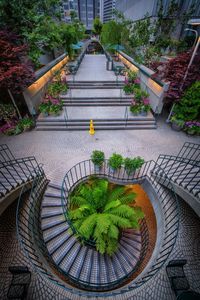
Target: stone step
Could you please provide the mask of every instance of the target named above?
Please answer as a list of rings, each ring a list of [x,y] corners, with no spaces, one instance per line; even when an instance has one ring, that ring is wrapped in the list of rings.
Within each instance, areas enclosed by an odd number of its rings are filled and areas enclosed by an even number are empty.
[[[85,99],[87,98],[81,99],[82,98],[78,99],[73,98],[73,99],[68,98],[67,100],[66,97],[63,101],[63,105],[66,106],[104,106],[130,106],[131,100],[132,99],[126,98],[122,98],[118,97],[120,98],[110,99],[105,98],[101,99]]]

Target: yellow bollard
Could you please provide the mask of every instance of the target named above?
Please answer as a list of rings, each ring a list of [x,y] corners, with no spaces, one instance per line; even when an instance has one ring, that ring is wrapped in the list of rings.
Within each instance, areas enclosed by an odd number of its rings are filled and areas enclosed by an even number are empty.
[[[93,120],[90,120],[90,128],[89,133],[90,135],[94,135],[95,133],[94,127]]]

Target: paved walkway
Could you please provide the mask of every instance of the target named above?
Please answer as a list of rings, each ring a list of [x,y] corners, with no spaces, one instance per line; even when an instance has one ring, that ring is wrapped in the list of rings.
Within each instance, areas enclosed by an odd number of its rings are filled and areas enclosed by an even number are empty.
[[[75,81],[115,81],[116,79],[114,72],[106,70],[106,56],[104,55],[85,55],[76,75],[75,76]],[[69,76],[66,80],[73,80],[73,76]],[[123,80],[124,76],[119,76],[119,80]]]

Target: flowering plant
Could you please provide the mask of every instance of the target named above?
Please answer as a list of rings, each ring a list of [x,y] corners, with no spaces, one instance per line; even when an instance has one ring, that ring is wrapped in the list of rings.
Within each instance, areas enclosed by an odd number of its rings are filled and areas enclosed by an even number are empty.
[[[39,108],[40,112],[45,113],[53,113],[58,114],[58,112],[62,110],[63,105],[63,101],[57,98],[55,98],[50,95],[45,95],[45,97],[39,106]]]
[[[125,93],[126,94],[132,94],[134,91],[134,85],[130,83],[125,81],[125,86],[124,84],[123,90]]]
[[[196,121],[189,121],[185,123],[185,131],[190,134],[193,134],[200,135],[200,122]]]
[[[130,111],[135,114],[138,114],[140,112],[141,108],[141,107],[140,103],[138,103],[133,99],[131,102]]]
[[[137,78],[134,80],[134,84],[139,85],[140,83],[141,82],[139,78]]]
[[[149,98],[143,98],[142,101],[141,105],[141,109],[146,112],[150,111],[151,107],[150,105],[150,101]]]
[[[21,133],[23,130],[20,125],[16,120],[12,120],[11,122],[5,124],[0,128],[0,132],[1,132],[6,135],[15,135]]]

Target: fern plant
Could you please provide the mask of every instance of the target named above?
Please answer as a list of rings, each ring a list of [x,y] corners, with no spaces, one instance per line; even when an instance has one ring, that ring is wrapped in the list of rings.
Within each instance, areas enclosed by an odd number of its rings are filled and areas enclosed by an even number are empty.
[[[137,207],[131,207],[128,205],[133,203],[136,195],[131,189],[124,186],[115,185],[110,183],[105,179],[92,178],[88,181],[78,186],[73,192],[70,197],[70,207],[69,216],[75,229],[79,236],[85,240],[92,241],[95,245],[97,250],[102,254],[106,253],[112,255],[117,250],[120,231],[127,228],[139,228],[139,220],[144,217],[144,215],[141,209]]]

